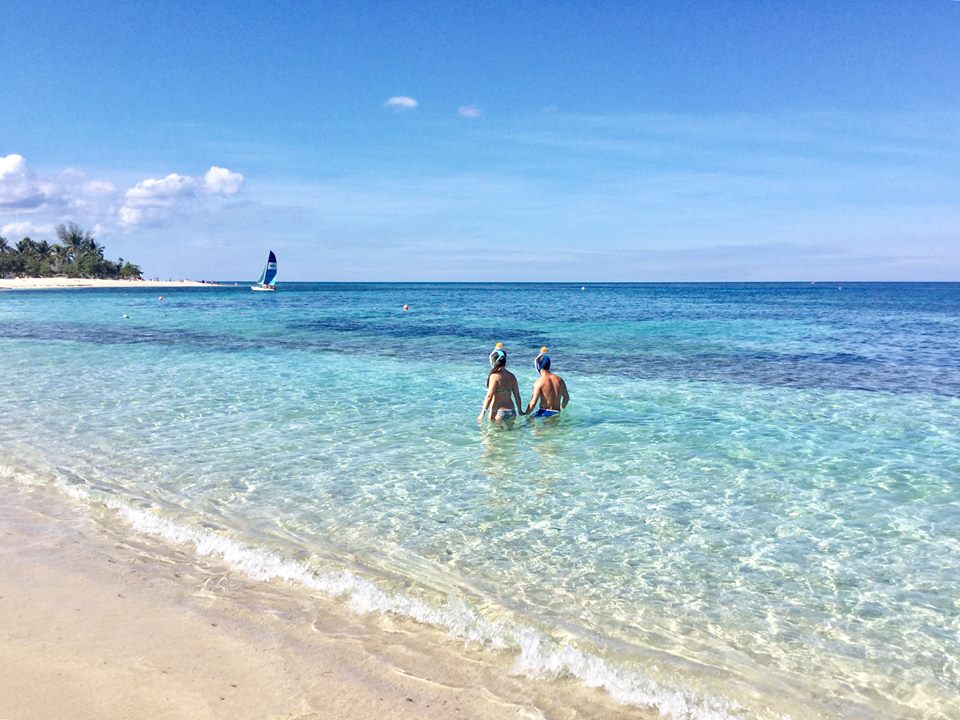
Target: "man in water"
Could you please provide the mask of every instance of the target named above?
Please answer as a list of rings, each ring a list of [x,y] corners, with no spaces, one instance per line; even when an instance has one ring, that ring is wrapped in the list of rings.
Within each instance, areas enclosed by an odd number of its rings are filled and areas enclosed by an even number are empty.
[[[540,352],[535,361],[535,367],[540,376],[533,386],[533,393],[525,412],[529,415],[539,402],[539,409],[534,413],[534,417],[550,417],[559,414],[569,403],[569,394],[564,380],[558,375],[554,374],[550,371],[551,363],[546,347],[542,347]]]

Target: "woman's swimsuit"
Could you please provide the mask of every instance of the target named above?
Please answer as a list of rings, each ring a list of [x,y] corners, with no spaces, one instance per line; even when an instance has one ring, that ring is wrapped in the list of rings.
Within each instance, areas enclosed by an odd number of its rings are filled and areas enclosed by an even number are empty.
[[[496,411],[495,418],[498,419],[506,419],[516,417],[516,411],[511,408],[501,407]],[[505,395],[507,396],[507,400],[509,403],[512,392],[511,388],[507,387],[505,388],[498,384],[497,387],[494,391],[494,396]]]

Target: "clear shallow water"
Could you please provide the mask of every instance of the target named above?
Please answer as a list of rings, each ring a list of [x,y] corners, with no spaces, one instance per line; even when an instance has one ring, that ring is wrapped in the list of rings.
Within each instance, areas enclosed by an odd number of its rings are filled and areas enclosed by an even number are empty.
[[[404,613],[517,655],[518,670],[544,677],[572,674],[624,701],[682,717],[957,717],[960,701],[960,285],[644,285],[634,286],[304,285],[266,296],[241,288],[174,290],[160,304],[154,291],[94,290],[0,293],[0,443],[5,475],[52,477],[88,500],[109,503],[138,528],[222,554],[253,575],[284,577],[344,598],[356,608]],[[569,413],[550,423],[521,420],[506,428],[477,425],[488,351],[502,340],[525,394],[534,378],[531,360],[546,343],[573,396]]]

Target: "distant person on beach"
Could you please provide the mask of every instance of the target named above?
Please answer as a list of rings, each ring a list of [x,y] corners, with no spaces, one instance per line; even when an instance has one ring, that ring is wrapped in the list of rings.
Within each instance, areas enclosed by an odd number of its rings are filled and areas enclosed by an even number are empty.
[[[557,415],[569,404],[569,395],[564,379],[550,371],[551,363],[547,347],[542,347],[540,353],[535,360],[535,368],[540,376],[534,383],[532,396],[525,410],[526,414],[530,414],[539,402],[539,407],[534,414],[535,417],[549,417]]]
[[[488,409],[490,420],[501,421],[516,417],[518,408],[522,408],[522,401],[516,377],[505,368],[507,359],[502,343],[498,343],[489,356],[491,368],[487,380],[487,391],[478,420],[482,420]],[[513,404],[516,397],[516,406]]]

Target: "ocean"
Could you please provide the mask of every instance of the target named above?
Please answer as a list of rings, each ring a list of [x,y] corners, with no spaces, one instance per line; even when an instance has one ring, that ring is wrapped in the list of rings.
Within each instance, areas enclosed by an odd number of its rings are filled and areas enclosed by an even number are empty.
[[[570,677],[616,700],[676,718],[960,718],[960,284],[281,284],[277,293],[252,293],[246,285],[168,290],[95,289],[0,292],[0,482],[48,483],[71,501],[107,509],[113,521],[214,558],[266,583],[292,583],[337,599],[354,611],[409,617],[513,662],[514,671],[546,683]],[[572,394],[569,410],[556,419],[478,424],[491,348],[502,341],[525,398],[535,378],[533,359],[544,344]]]

